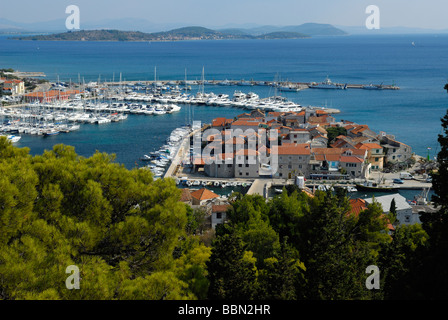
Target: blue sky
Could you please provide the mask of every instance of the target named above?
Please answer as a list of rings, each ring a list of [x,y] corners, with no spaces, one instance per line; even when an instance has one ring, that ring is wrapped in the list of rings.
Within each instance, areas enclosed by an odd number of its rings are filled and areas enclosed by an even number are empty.
[[[448,12],[448,1],[443,0],[298,0],[160,0],[22,0],[20,1],[2,1],[0,17],[19,22],[39,22],[66,18],[65,9],[68,5],[76,5],[80,8],[81,16],[81,21],[90,22],[98,20],[128,18],[146,19],[154,23],[183,23],[189,25],[218,26],[238,24],[281,25],[295,25],[308,22],[327,23],[336,25],[357,26],[363,26],[367,17],[365,10],[368,5],[375,5],[380,8],[381,18],[381,27],[401,26],[439,29],[448,28],[448,20],[445,16]]]

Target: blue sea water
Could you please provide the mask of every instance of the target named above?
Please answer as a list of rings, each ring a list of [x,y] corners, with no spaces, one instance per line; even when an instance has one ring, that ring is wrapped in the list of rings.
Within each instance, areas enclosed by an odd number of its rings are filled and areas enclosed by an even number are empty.
[[[118,79],[121,72],[123,80],[154,80],[154,67],[160,80],[184,79],[186,69],[188,80],[200,79],[203,66],[206,79],[262,80],[271,81],[279,77],[284,80],[302,82],[323,81],[328,75],[334,82],[362,84],[396,84],[402,90],[304,90],[297,93],[281,93],[290,99],[303,105],[326,106],[341,109],[336,119],[345,119],[369,125],[375,132],[384,131],[395,135],[398,140],[410,145],[417,154],[426,156],[430,146],[430,156],[434,157],[439,150],[437,136],[440,132],[440,118],[445,115],[448,104],[448,95],[443,88],[448,78],[448,35],[386,35],[372,36],[317,37],[308,39],[280,40],[234,40],[212,41],[148,42],[65,42],[9,40],[7,36],[0,36],[0,68],[4,67],[24,71],[44,72],[49,80],[76,81],[80,78],[89,81]],[[135,166],[142,155],[161,146],[171,131],[192,119],[207,122],[218,116],[233,117],[245,111],[240,109],[217,107],[184,107],[179,113],[156,117],[132,115],[124,122],[101,125],[83,125],[80,131],[46,138],[24,135],[18,146],[31,148],[31,154],[38,154],[58,143],[72,144],[80,155],[89,156],[96,150],[116,154],[117,161],[130,168]],[[246,92],[253,91],[263,97],[274,95],[273,89],[268,87],[238,87],[206,86],[206,91],[231,94],[237,89]]]

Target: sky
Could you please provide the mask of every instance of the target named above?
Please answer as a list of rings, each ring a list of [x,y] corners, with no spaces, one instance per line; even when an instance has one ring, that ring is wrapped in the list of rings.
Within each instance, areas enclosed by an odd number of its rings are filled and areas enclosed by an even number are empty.
[[[64,19],[69,15],[64,12],[68,5],[76,5],[80,8],[81,22],[92,22],[100,20],[129,18],[144,19],[156,24],[171,23],[182,23],[187,25],[216,26],[226,26],[247,24],[268,25],[297,25],[308,22],[325,23],[344,26],[364,26],[368,15],[365,11],[369,5],[375,5],[380,9],[381,27],[393,27],[398,26],[437,29],[448,29],[448,20],[446,16],[448,9],[448,0],[292,0],[160,0],[23,0],[19,1],[2,1],[0,8],[0,17],[19,22],[37,22]]]

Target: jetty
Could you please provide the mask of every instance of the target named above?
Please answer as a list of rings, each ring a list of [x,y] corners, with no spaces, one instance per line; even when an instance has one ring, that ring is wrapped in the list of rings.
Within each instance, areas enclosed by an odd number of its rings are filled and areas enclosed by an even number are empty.
[[[152,80],[138,81],[140,80],[132,81],[128,80],[124,81],[117,81],[107,82],[108,85],[115,86],[132,86],[136,84],[146,86],[153,86],[160,85],[158,86],[181,85],[201,85],[224,86],[243,86],[247,87],[256,86],[266,86],[277,87],[281,91],[293,91],[297,92],[306,89],[315,87],[319,85],[319,82],[306,82],[284,81],[272,81],[256,80],[247,81],[243,79],[241,80],[232,80],[224,79],[218,80],[215,79],[211,80]],[[363,89],[370,90],[368,89],[385,90],[398,90],[401,88],[393,84],[389,85],[379,84],[362,84],[340,83],[331,83],[334,85],[346,89]],[[322,89],[328,89],[327,87]]]

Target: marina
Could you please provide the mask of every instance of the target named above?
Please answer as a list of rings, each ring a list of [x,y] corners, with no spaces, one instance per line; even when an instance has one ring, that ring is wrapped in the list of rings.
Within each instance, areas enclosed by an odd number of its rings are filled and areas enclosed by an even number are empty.
[[[244,93],[236,89],[231,97],[227,94],[216,94],[212,92],[205,93],[201,86],[196,94],[184,92],[177,85],[173,87],[158,85],[149,88],[133,85],[132,88],[121,83],[118,87],[109,83],[101,85],[94,83],[89,83],[86,88],[76,93],[71,93],[69,98],[63,100],[59,97],[66,91],[61,91],[56,98],[52,96],[50,101],[45,92],[36,96],[41,98],[35,99],[36,95],[30,95],[31,102],[0,107],[0,116],[2,120],[0,124],[0,132],[15,134],[25,134],[49,136],[79,130],[79,123],[102,124],[126,120],[128,114],[160,116],[180,111],[183,105],[212,106],[238,108],[253,110],[257,109],[261,110],[279,112],[299,112],[306,109],[320,109],[330,113],[339,113],[338,109],[309,106],[305,107],[291,101],[275,92],[274,96],[263,98],[253,92]]]

